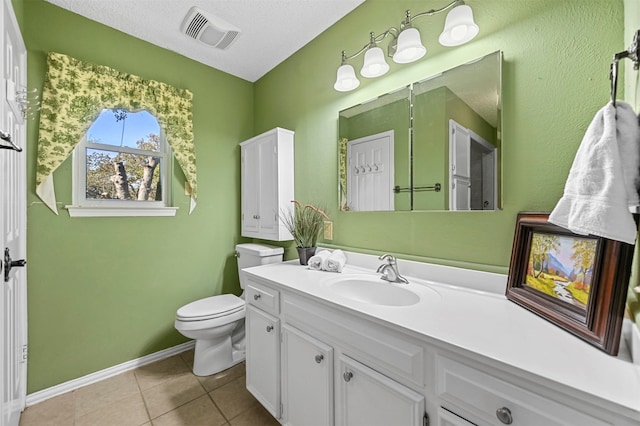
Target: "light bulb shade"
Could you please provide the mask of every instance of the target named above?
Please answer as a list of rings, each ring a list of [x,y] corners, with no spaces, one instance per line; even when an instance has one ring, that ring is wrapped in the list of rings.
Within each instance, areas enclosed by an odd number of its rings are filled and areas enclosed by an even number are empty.
[[[401,64],[413,62],[423,57],[426,53],[426,48],[422,45],[419,31],[415,28],[411,27],[405,29],[398,34],[396,51],[393,57],[393,61]]]
[[[389,70],[389,66],[386,61],[382,49],[378,47],[370,47],[365,53],[364,61],[363,66],[360,73],[363,77],[369,78],[373,78],[381,76],[385,74]]]
[[[466,43],[474,38],[479,33],[479,27],[475,24],[471,7],[467,5],[459,5],[450,11],[446,17],[444,29],[439,38],[439,43],[444,46],[457,46]]]
[[[356,77],[354,68],[348,64],[343,64],[338,68],[336,81],[334,85],[334,89],[341,92],[344,92],[352,90],[356,88],[360,85],[360,81]]]

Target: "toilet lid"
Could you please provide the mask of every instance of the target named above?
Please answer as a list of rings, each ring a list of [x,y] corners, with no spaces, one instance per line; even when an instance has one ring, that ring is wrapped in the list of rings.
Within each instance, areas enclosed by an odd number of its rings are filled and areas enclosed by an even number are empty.
[[[232,294],[225,294],[197,300],[178,309],[177,314],[177,318],[183,320],[201,320],[214,318],[229,315],[243,309],[245,304],[244,300]]]

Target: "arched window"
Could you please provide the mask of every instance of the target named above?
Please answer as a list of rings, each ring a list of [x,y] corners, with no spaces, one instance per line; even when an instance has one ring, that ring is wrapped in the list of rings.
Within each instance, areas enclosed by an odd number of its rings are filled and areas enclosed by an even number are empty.
[[[170,183],[167,179],[171,175],[169,168],[171,164],[168,145],[160,129],[158,120],[146,110],[135,112],[123,109],[103,109],[74,150],[74,172],[73,205],[79,207],[126,207],[135,208],[168,207]]]

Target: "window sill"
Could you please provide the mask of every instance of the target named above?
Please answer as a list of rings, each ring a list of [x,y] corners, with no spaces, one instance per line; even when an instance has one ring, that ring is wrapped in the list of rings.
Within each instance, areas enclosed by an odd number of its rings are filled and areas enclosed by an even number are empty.
[[[178,207],[157,207],[153,208],[117,207],[93,207],[71,206],[65,206],[69,213],[69,217],[171,217],[175,216],[178,209]]]

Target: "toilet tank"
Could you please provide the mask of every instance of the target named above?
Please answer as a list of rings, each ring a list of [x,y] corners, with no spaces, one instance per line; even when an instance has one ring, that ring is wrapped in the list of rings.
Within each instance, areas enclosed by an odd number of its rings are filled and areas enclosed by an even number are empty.
[[[263,244],[245,243],[236,245],[236,254],[240,279],[240,285],[243,290],[245,288],[245,284],[243,274],[240,273],[241,270],[250,267],[274,263],[279,263],[283,261],[283,254],[284,250],[282,247],[272,246]]]

